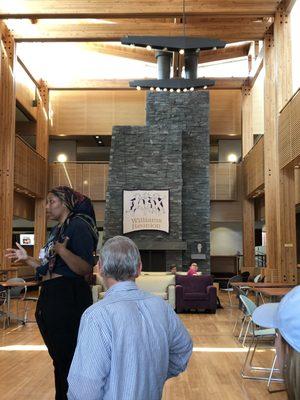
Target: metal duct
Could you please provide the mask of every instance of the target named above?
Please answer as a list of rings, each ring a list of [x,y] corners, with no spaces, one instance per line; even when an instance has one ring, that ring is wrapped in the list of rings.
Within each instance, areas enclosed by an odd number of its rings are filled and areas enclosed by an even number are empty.
[[[158,79],[170,79],[171,62],[172,58],[172,54],[171,52],[161,51],[155,51],[155,56],[157,60],[157,67]]]
[[[194,51],[186,51],[185,54],[185,78],[188,79],[197,79],[198,58],[198,52]]]

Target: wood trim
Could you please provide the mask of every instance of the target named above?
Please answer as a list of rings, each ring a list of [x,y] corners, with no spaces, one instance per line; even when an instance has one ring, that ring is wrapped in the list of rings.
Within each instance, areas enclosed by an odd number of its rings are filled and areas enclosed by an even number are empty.
[[[117,2],[113,0],[106,1],[92,0],[75,3],[71,1],[46,0],[36,3],[36,1],[24,0],[18,5],[17,11],[6,5],[2,5],[0,9],[0,18],[75,18],[128,18],[141,17],[145,18],[162,17],[182,17],[182,0],[173,0],[171,4],[160,0],[144,1],[146,0],[122,0]],[[246,15],[257,16],[273,16],[279,1],[261,1],[257,0],[235,1],[226,1],[212,0],[208,2],[200,2],[196,0],[192,0],[186,3],[185,9],[186,15],[200,15],[205,16],[220,15],[229,16],[233,15],[240,16]]]

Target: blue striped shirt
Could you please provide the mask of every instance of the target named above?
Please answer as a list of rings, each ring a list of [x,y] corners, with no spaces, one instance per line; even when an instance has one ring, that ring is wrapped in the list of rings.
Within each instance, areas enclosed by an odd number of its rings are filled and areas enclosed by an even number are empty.
[[[186,329],[171,307],[163,300],[146,292],[139,290],[133,281],[125,281],[113,285],[106,293],[104,299],[88,308],[83,315],[81,320],[77,345],[68,378],[69,385],[68,400],[161,400],[163,385],[167,379],[176,376],[185,370],[192,351],[192,341]]]

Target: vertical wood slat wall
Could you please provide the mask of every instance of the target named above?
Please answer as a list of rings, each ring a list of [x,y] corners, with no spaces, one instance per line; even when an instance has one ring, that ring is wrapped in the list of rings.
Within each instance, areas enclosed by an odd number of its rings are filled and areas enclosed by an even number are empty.
[[[74,189],[84,194],[89,197],[94,201],[105,201],[108,179],[108,172],[109,168],[108,163],[74,163],[70,162],[65,164],[65,167],[71,182]],[[68,178],[63,165],[58,163],[49,164],[49,188],[56,186],[63,185],[69,186]]]
[[[16,137],[15,152],[15,162],[14,181],[14,185],[16,189],[25,193],[30,196],[40,198],[44,198],[45,194],[45,180],[46,160],[42,157],[22,140],[20,137]]]
[[[243,162],[243,171],[244,193],[248,198],[253,197],[258,194],[258,191],[262,189],[264,185],[264,137],[262,137],[254,146],[244,159]]]
[[[237,165],[229,163],[210,163],[210,200],[213,201],[233,201],[237,200]]]
[[[15,45],[14,40],[10,33],[4,24],[0,21],[0,115],[0,207],[1,211],[0,216],[0,269],[10,265],[10,261],[5,258],[4,253],[6,248],[11,247],[12,241],[13,200],[14,186],[14,163],[15,141],[15,83],[13,71],[15,60]]]

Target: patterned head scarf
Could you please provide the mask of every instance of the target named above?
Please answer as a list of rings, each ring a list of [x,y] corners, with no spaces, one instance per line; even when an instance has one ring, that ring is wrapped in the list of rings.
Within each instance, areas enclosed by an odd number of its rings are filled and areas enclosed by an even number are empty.
[[[76,191],[69,187],[65,186],[59,186],[50,190],[49,193],[52,193],[62,201],[70,211],[70,213],[65,221],[61,227],[60,232],[62,234],[69,223],[71,219],[75,217],[80,218],[86,222],[91,230],[94,238],[94,250],[96,250],[98,241],[98,233],[96,225],[96,219],[94,209],[91,200],[86,196]],[[59,240],[61,235],[58,236],[57,240]]]
[[[51,273],[54,270],[56,255],[53,251],[53,245],[56,241],[63,242],[64,238],[65,238],[64,233],[71,220],[74,218],[79,218],[87,224],[92,234],[94,241],[94,251],[96,250],[98,241],[98,234],[94,209],[91,200],[86,196],[66,186],[59,186],[50,190],[49,193],[52,193],[62,201],[70,211],[68,216],[61,226],[58,225],[52,232],[45,246],[42,250],[44,251],[42,259],[42,266],[37,268],[37,272],[41,275],[46,274],[48,269]]]

